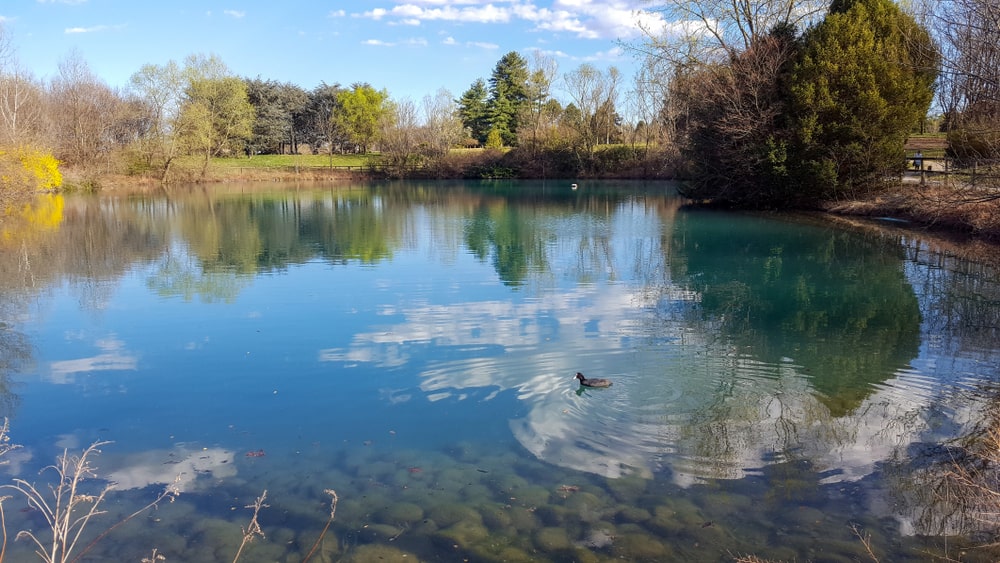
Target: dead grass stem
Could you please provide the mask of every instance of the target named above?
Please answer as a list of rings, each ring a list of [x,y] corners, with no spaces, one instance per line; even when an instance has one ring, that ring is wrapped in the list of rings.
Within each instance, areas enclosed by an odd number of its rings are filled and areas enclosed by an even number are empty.
[[[270,506],[264,503],[268,492],[265,489],[260,496],[256,498],[255,502],[245,507],[253,510],[251,519],[247,526],[243,530],[243,538],[238,550],[233,560],[233,563],[238,561],[245,547],[252,542],[256,536],[265,537],[258,520],[260,509]]]
[[[338,496],[335,490],[331,489],[327,489],[323,491],[331,496],[331,500],[329,517],[323,529],[311,549],[305,557],[302,563],[307,563],[322,543],[323,539],[335,517],[335,514],[338,501]]]

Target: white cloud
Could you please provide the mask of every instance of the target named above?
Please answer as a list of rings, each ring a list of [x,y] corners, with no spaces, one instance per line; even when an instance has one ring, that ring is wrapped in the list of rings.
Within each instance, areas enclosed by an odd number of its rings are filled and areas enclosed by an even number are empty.
[[[424,8],[411,3],[398,5],[389,10],[378,8],[359,15],[363,17],[378,20],[387,17],[406,19],[476,23],[506,23],[510,21],[512,15],[508,9],[499,8],[491,4],[479,7],[456,8],[449,6],[441,8]]]
[[[559,58],[571,58],[569,54],[563,51],[559,50],[547,50],[539,49],[538,51],[543,55],[550,57]]]
[[[606,51],[600,51],[588,56],[582,57],[583,60],[588,61],[599,61],[618,60],[625,54],[622,48],[616,46]]]
[[[362,44],[373,46],[388,47],[393,47],[402,45],[407,46],[426,46],[428,43],[426,39],[422,38],[410,38],[395,42],[384,41],[379,39],[369,39],[362,42]]]
[[[106,31],[120,28],[122,26],[96,25],[97,26],[83,27],[76,27],[66,28],[64,31],[65,34],[73,34],[94,33]]]
[[[235,10],[224,10],[223,13],[234,18],[239,19],[244,18],[247,12]]]
[[[398,24],[414,25],[418,22],[434,21],[488,24],[506,24],[517,20],[533,24],[532,30],[559,33],[566,33],[581,39],[623,39],[637,36],[640,32],[639,21],[647,28],[655,29],[664,26],[663,18],[657,14],[641,10],[644,3],[640,0],[555,0],[550,7],[542,7],[531,1],[511,0],[492,1],[484,0],[411,0],[388,8],[379,8],[351,15],[358,17]]]
[[[500,46],[495,43],[479,41],[467,41],[463,43],[459,43],[454,37],[449,36],[440,42],[444,45],[473,47],[490,50],[498,49]]]
[[[340,10],[336,10],[332,11],[328,14],[328,17],[332,18],[339,17],[344,17],[346,14],[345,10],[341,9]]]
[[[490,50],[494,50],[500,47],[498,44],[486,42],[481,42],[476,41],[472,42],[468,42],[467,45],[484,49]]]

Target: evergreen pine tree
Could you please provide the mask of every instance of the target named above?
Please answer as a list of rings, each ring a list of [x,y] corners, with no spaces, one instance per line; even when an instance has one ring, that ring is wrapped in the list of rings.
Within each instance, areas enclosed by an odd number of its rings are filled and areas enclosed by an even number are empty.
[[[489,114],[491,127],[498,130],[506,146],[517,146],[517,138],[518,122],[522,106],[528,101],[527,91],[528,69],[527,61],[516,52],[512,51],[503,56],[497,63],[489,80],[490,91],[489,106]]]
[[[468,128],[472,137],[484,145],[490,129],[489,109],[487,102],[488,93],[485,83],[482,79],[477,79],[470,87],[456,102],[460,119],[464,127]]]

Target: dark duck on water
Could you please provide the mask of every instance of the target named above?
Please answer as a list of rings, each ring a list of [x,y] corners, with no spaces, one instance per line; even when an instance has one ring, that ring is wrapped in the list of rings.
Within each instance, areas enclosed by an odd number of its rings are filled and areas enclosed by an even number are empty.
[[[580,381],[580,385],[588,387],[608,387],[612,385],[611,381],[607,379],[597,378],[587,378],[581,373],[578,371],[574,377]]]

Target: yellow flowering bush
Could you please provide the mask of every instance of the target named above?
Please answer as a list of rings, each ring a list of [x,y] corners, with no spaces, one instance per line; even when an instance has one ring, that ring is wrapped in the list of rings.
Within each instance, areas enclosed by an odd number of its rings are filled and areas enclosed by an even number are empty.
[[[62,185],[62,176],[59,169],[59,161],[50,154],[32,147],[24,146],[20,147],[0,147],[0,217],[10,212],[15,205],[31,199],[36,192],[56,189]]]
[[[62,176],[58,168],[59,162],[55,157],[50,154],[34,149],[20,149],[19,154],[20,160],[23,166],[36,181],[36,190],[46,190],[58,188],[62,183]]]

